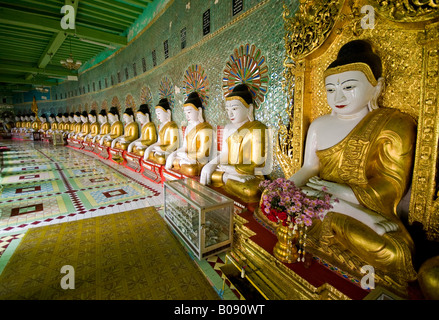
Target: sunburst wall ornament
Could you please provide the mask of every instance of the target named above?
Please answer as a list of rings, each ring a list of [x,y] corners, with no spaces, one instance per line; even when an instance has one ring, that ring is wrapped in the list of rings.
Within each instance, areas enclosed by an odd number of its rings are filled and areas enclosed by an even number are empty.
[[[165,76],[160,83],[159,92],[160,99],[165,98],[167,98],[171,108],[173,108],[174,104],[174,88],[172,83],[169,78]]]
[[[121,115],[120,116],[121,112],[121,105],[119,100],[117,96],[115,96],[112,98],[111,107],[117,107],[118,112],[119,114],[119,118]]]
[[[253,45],[245,44],[234,50],[228,61],[224,70],[223,84],[222,86],[225,97],[231,92],[236,85],[243,83],[247,85],[254,98],[255,108],[258,110],[264,101],[267,91],[269,78],[268,73],[268,68],[266,64],[266,60],[259,49],[258,49]]]
[[[134,99],[132,95],[130,94],[129,93],[126,97],[125,102],[125,111],[127,108],[131,108],[134,111],[136,108],[136,104]]]
[[[206,74],[204,70],[201,66],[197,65],[191,65],[186,71],[184,75],[183,86],[183,93],[187,96],[192,92],[196,92],[198,93],[204,107],[206,108],[209,97],[209,82]]]
[[[152,107],[153,101],[151,91],[148,87],[147,88],[146,86],[141,89],[140,98],[140,104],[147,104],[151,107]]]

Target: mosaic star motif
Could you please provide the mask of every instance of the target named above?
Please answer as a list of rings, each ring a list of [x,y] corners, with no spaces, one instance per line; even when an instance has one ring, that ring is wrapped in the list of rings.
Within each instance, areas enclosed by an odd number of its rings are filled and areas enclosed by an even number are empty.
[[[229,59],[224,70],[223,83],[222,87],[225,96],[231,93],[231,92],[236,85],[243,83],[247,85],[254,99],[256,109],[259,109],[264,101],[267,91],[269,78],[268,73],[268,68],[266,64],[266,60],[259,49],[258,49],[253,45],[246,44],[248,45],[242,45],[233,52]]]

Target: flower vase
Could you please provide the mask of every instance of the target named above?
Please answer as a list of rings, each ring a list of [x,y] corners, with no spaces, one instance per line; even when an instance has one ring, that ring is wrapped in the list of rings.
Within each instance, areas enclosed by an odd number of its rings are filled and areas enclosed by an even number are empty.
[[[273,249],[273,254],[279,261],[287,263],[292,263],[296,262],[299,255],[296,248],[295,243],[297,242],[298,236],[297,232],[293,234],[293,229],[287,226],[283,226],[282,224],[276,228],[276,233],[278,240],[276,244]]]

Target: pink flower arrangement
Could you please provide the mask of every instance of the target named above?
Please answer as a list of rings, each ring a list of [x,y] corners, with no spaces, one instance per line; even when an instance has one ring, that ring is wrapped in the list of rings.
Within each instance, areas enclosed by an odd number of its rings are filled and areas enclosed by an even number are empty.
[[[279,178],[273,181],[269,180],[262,181],[259,186],[264,191],[261,201],[261,210],[268,219],[274,222],[281,222],[285,226],[291,226],[295,225],[306,226],[311,226],[315,217],[323,221],[325,213],[332,208],[330,194],[325,193],[325,188],[322,188],[321,197],[315,197],[307,196],[300,188],[295,185],[293,181],[287,180],[283,178]]]

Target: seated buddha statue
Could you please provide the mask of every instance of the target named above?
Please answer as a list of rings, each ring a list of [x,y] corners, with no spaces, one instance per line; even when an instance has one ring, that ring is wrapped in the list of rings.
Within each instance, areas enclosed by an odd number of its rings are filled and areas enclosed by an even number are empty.
[[[88,115],[88,119],[90,124],[90,132],[85,136],[84,137],[84,141],[88,142],[92,142],[95,137],[99,134],[100,126],[99,122],[97,122],[97,117],[96,112],[95,110],[91,110]]]
[[[143,157],[146,148],[157,141],[157,134],[156,129],[154,123],[150,121],[150,117],[149,106],[146,104],[142,104],[136,113],[136,119],[140,124],[141,128],[140,137],[136,140],[132,142],[128,145],[127,152],[135,154]]]
[[[26,114],[24,118],[25,120],[25,132],[27,132],[31,129],[32,125],[32,121],[31,116],[30,114]]]
[[[414,246],[411,237],[398,217],[396,207],[409,188],[414,157],[416,134],[416,123],[411,117],[395,109],[379,107],[377,101],[383,87],[382,67],[380,57],[374,53],[370,44],[363,40],[355,40],[346,44],[341,48],[335,61],[331,63],[324,73],[327,100],[332,112],[315,119],[309,127],[306,140],[303,166],[290,179],[310,195],[317,195],[323,189],[339,201],[333,203],[333,207],[325,216],[318,230],[311,230],[319,239],[324,251],[328,252],[330,248],[338,248],[343,252],[353,253],[356,258],[391,276],[397,284],[414,280],[416,274],[412,265],[412,253]]]
[[[92,138],[92,142],[95,143],[99,142],[103,136],[109,134],[111,127],[111,126],[108,121],[107,113],[105,109],[102,109],[99,113],[98,118],[98,122],[100,126],[99,132],[96,136]]]
[[[64,122],[62,120],[62,113],[58,113],[56,116],[56,121],[58,124],[58,128],[56,132],[57,133],[63,133],[64,127]]]
[[[61,121],[60,132],[61,133],[64,135],[66,131],[69,131],[70,126],[68,118],[68,113],[63,113],[61,117]]]
[[[158,164],[163,165],[166,163],[166,159],[169,155],[169,154],[177,149],[179,145],[179,134],[177,125],[172,119],[172,114],[170,104],[166,98],[162,98],[159,102],[155,108],[156,116],[160,123],[159,127],[158,138],[157,142],[154,143],[145,149],[143,160],[149,160]]]
[[[76,123],[75,118],[75,113],[71,112],[68,116],[69,121],[68,122],[69,126],[64,129],[66,129],[64,133],[65,136],[69,136],[70,133],[74,131]]]
[[[258,202],[262,193],[258,189],[259,184],[264,178],[262,171],[265,166],[265,163],[268,144],[267,127],[262,123],[254,119],[253,97],[246,84],[238,84],[226,98],[226,110],[231,123],[224,127],[222,150],[217,156],[204,166],[201,172],[200,182],[203,184],[223,188],[227,193],[235,196],[247,203]]]
[[[212,126],[208,123],[204,121],[203,114],[203,107],[202,102],[197,92],[192,92],[185,101],[183,107],[184,113],[188,122],[184,135],[182,147],[171,153],[167,159],[165,168],[170,169],[175,169],[188,176],[196,176],[200,175],[202,167],[210,160],[212,152],[213,132]]]
[[[119,116],[118,111],[116,107],[112,107],[108,113],[108,119],[110,123],[111,127],[110,128],[110,132],[102,137],[100,141],[100,145],[107,147],[110,147],[113,140],[122,135],[123,135],[123,125],[121,121],[119,120]]]
[[[50,114],[49,117],[50,129],[46,131],[46,134],[52,135],[54,133],[58,130],[58,123],[56,121],[56,116],[54,114]]]
[[[26,126],[25,117],[22,113],[22,115],[20,115],[20,132],[24,132],[26,130]]]
[[[15,117],[15,126],[13,130],[14,133],[15,131],[15,133],[19,131],[20,130],[21,124],[20,118],[17,114]]]
[[[84,138],[90,131],[90,125],[88,117],[88,113],[85,111],[83,111],[80,117],[81,121],[81,129],[79,133],[75,135],[75,138],[78,140],[84,140]]]
[[[79,112],[75,112],[74,115],[74,123],[73,130],[71,130],[68,136],[70,138],[75,138],[75,136],[81,132],[82,126],[81,117],[81,113]]]
[[[113,148],[123,150],[127,150],[128,145],[139,137],[139,130],[138,125],[136,121],[134,121],[134,114],[131,108],[126,108],[123,114],[123,122],[125,123],[123,135],[116,138],[112,141],[111,146]]]
[[[31,121],[31,128],[27,131],[30,132],[38,132],[41,127],[41,121],[36,113],[32,113],[30,117]]]
[[[46,114],[42,114],[40,117],[41,123],[41,127],[38,131],[42,133],[46,133],[50,128],[48,121],[47,116]]]

